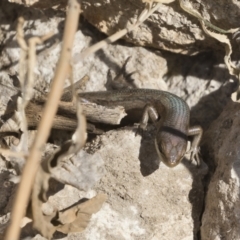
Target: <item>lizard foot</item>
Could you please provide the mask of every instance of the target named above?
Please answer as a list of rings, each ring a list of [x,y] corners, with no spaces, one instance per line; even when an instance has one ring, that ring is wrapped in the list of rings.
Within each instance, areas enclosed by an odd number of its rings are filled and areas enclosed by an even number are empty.
[[[193,148],[192,148],[187,152],[185,153],[188,154],[190,153],[191,154],[190,157],[190,162],[192,163],[194,159],[196,161],[198,168],[201,164],[201,161],[199,155],[199,148],[195,147]]]
[[[143,134],[143,133],[147,128],[147,124],[141,123],[136,123],[135,122],[134,127],[138,128],[136,130],[135,136],[139,134],[141,137]]]

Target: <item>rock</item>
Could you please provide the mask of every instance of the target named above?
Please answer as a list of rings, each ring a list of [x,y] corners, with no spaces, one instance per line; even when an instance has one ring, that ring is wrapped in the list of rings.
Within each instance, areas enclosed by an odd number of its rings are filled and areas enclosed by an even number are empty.
[[[153,143],[152,134],[147,135],[141,140],[140,136],[135,136],[135,132],[130,128],[126,128],[120,130],[107,132],[106,135],[98,137],[88,148],[97,149],[95,152],[101,155],[105,162],[106,173],[99,183],[95,190],[98,192],[103,192],[108,195],[108,201],[101,210],[93,217],[89,226],[83,234],[83,239],[91,239],[92,233],[98,233],[98,236],[93,239],[158,239],[177,239],[193,239],[197,234],[199,230],[201,213],[203,205],[204,194],[202,182],[203,177],[206,173],[207,167],[203,164],[201,169],[189,163],[186,159],[179,165],[175,168],[171,169],[160,163]]]
[[[197,18],[184,11],[180,6],[179,1],[178,0],[168,4],[162,4],[159,9],[133,32],[125,36],[124,39],[137,45],[146,46],[182,54],[193,55],[210,48],[224,50],[223,46],[216,41],[207,36],[203,31],[201,26]],[[136,0],[130,1],[117,1],[101,0],[97,2],[93,0],[90,0],[82,4],[83,14],[87,20],[101,31],[109,35],[113,34],[121,29],[125,28],[134,22],[144,8],[144,4],[140,1]],[[224,29],[237,28],[239,25],[235,17],[240,15],[240,3],[228,3],[226,9],[226,0],[218,1],[217,7],[215,2],[211,2],[203,0],[193,4],[191,1],[183,1],[185,5],[189,8],[199,12],[203,18],[209,20],[215,25]],[[228,14],[231,10],[237,15]]]
[[[151,47],[166,50],[177,53],[192,55],[206,50],[210,48],[224,51],[224,47],[216,41],[207,36],[203,31],[201,26],[197,18],[191,15],[180,7],[179,0],[177,0],[169,4],[162,4],[156,12],[133,32],[124,36],[126,40],[137,45]],[[145,6],[143,2],[138,0],[126,1],[120,1],[100,0],[96,2],[95,0],[81,1],[81,9],[85,18],[102,32],[110,35],[129,26],[130,24],[134,23]],[[239,25],[237,20],[240,15],[240,3],[227,3],[223,0],[219,0],[217,4],[206,0],[202,0],[195,3],[185,0],[183,2],[187,7],[196,11],[205,19],[210,21],[214,25],[226,30],[232,28],[237,28]],[[24,1],[20,0],[8,0],[12,2],[30,7],[43,8],[65,9],[67,4],[66,0],[51,1],[41,0]]]
[[[18,4],[23,5],[27,7],[32,7],[42,9],[50,8],[57,9],[65,10],[67,5],[68,0],[57,0],[49,2],[50,1],[42,0],[30,0],[26,1],[18,0],[9,0],[9,2]]]
[[[72,187],[66,186],[56,194],[57,201],[51,197],[51,202],[62,209],[84,198],[90,198],[100,191],[108,194],[108,201],[104,205],[100,212],[94,215],[87,230],[81,234],[70,234],[69,239],[167,239],[192,239],[198,235],[204,196],[202,181],[207,168],[198,169],[186,160],[172,170],[161,164],[159,165],[151,135],[146,133],[143,140],[129,129],[128,128],[109,132],[88,145],[89,151],[100,154],[104,160],[107,172],[100,182],[97,187],[87,192],[80,192]],[[75,82],[85,75],[89,75],[89,81],[84,85],[83,91],[97,91],[106,89],[108,70],[112,70],[116,76],[128,57],[132,57],[126,67],[128,72],[136,71],[132,76],[137,86],[144,88],[167,89],[186,100],[193,109],[191,116],[194,124],[207,125],[221,113],[214,108],[225,102],[225,94],[220,94],[217,90],[222,83],[229,78],[226,68],[211,52],[192,57],[186,56],[135,46],[122,41],[118,42],[108,46],[80,62],[73,63],[73,78]],[[53,76],[61,47],[61,40],[64,26],[65,12],[48,9],[43,11],[38,9],[30,8],[9,3],[5,0],[0,3],[0,11],[2,23],[0,32],[1,54],[0,68],[1,86],[0,91],[1,105],[0,114],[4,123],[9,117],[7,109],[14,104],[19,93],[19,63],[20,51],[16,39],[15,25],[17,20],[16,16],[21,14],[26,19],[24,29],[27,37],[42,35],[54,30],[55,36],[44,45],[38,47],[37,64],[35,70],[36,96],[47,92]],[[151,39],[158,42],[156,47],[189,54],[205,49],[210,46],[215,47],[216,41],[208,42],[202,32],[196,19],[187,15],[181,10],[176,2],[160,9],[162,15],[156,14],[144,25],[133,34],[128,35],[128,41],[136,35],[140,45]],[[73,56],[77,56],[82,50],[106,37],[85,21],[82,21],[76,34],[73,50]],[[13,199],[14,193],[2,188],[2,205],[0,222],[1,234],[7,225],[9,218],[9,208],[8,199]],[[112,25],[106,24],[110,28],[104,28],[109,34],[126,26],[122,23],[126,15],[122,15],[119,24],[111,18]],[[69,138],[70,134],[58,131],[59,142],[54,134],[51,135],[51,141],[61,145],[64,137]],[[226,28],[235,26],[236,21],[230,21],[229,26],[225,17],[232,17],[227,14],[222,18],[217,18]],[[140,9],[139,2],[131,1],[115,1],[110,4],[116,3],[120,5],[124,3],[126,8],[135,3]],[[4,158],[0,168],[1,173],[7,171],[10,176],[12,166],[6,166]],[[98,18],[99,12],[106,5],[92,4]],[[84,9],[85,16],[90,15],[90,5]],[[132,11],[129,7],[129,12],[136,17],[139,10]],[[216,16],[221,9],[217,9],[210,13]],[[153,29],[154,39],[149,34],[148,29]],[[38,235],[33,239],[44,239]],[[231,195],[226,187],[226,194]],[[208,3],[209,8],[214,3]],[[125,10],[122,14],[129,14]],[[239,11],[237,6],[234,11]],[[202,98],[204,102],[198,101]]]
[[[199,233],[200,222],[204,199],[204,187],[202,183],[203,178],[207,171],[205,163],[199,168],[192,164],[185,158],[181,164],[176,167],[171,169],[160,163],[154,147],[152,136],[152,131],[145,133],[143,139],[139,136],[135,136],[135,131],[129,127],[116,131],[110,131],[95,140],[87,145],[87,151],[92,153],[92,159],[96,155],[104,159],[106,171],[99,183],[91,190],[84,192],[70,186],[59,185],[54,180],[51,184],[52,190],[56,192],[54,195],[50,196],[48,202],[43,205],[44,212],[50,212],[56,209],[64,209],[83,199],[91,198],[98,193],[105,193],[108,197],[108,199],[99,212],[93,215],[89,224],[85,231],[81,233],[69,233],[66,239],[79,240],[94,239],[99,240],[103,239],[108,240],[117,239],[121,240],[130,239],[134,240],[145,239],[176,239],[176,235],[180,239],[195,239]],[[37,240],[44,239],[31,228],[31,222],[23,228],[21,236],[33,236]],[[58,238],[65,239],[63,234],[60,234]]]
[[[86,84],[85,91],[90,91],[105,90],[104,84],[106,84],[108,71],[109,69],[118,74],[127,58],[131,55],[131,60],[127,66],[128,73],[135,72],[132,76],[138,87],[157,88],[157,89],[166,88],[163,78],[167,71],[167,66],[166,59],[158,52],[149,51],[144,48],[117,44],[114,45],[110,44],[105,48],[90,56],[82,61],[74,62],[73,68],[73,78],[75,82],[88,74],[90,80]],[[37,55],[37,66],[35,70],[35,95],[38,96],[47,92],[52,79],[57,61],[59,57],[61,44],[57,41],[61,41],[64,25],[65,13],[49,9],[44,11],[18,6],[18,10],[25,20],[25,36],[39,36],[44,35],[50,32],[54,32],[56,34],[44,45],[38,47],[42,50]],[[19,71],[18,61],[20,57],[20,50],[15,36],[16,32],[16,28],[10,28],[11,22],[8,17],[14,15],[16,5],[6,2],[5,8],[1,7],[1,13],[6,24],[2,29],[2,40],[0,37],[0,43],[4,45],[4,49],[1,53],[0,60],[0,68],[5,70],[0,73],[4,89],[1,90],[6,99],[0,101],[5,105],[9,102],[9,98],[18,93],[14,87],[19,87],[18,71]],[[83,23],[80,27],[75,36],[75,40],[73,50],[73,56],[79,54],[82,50],[87,48],[94,43],[100,41],[105,37],[87,23]],[[6,109],[1,107],[0,112],[2,115]],[[46,25],[47,18],[49,20]]]
[[[239,227],[240,217],[240,196],[239,191],[240,185],[239,181],[240,175],[240,154],[239,150],[240,142],[239,128],[240,122],[239,118],[240,112],[240,104],[230,101],[218,119],[213,122],[205,136],[206,142],[204,143],[206,154],[206,158],[209,162],[209,165],[212,166],[212,176],[208,188],[205,203],[205,208],[202,219],[201,234],[202,240],[215,239],[222,239],[231,240],[240,238],[240,231]]]

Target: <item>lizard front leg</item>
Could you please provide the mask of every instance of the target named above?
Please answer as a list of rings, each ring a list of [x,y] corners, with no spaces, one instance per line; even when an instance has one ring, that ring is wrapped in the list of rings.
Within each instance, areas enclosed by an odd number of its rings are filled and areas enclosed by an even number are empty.
[[[189,151],[191,154],[190,159],[192,162],[195,157],[198,166],[200,166],[200,160],[198,152],[199,146],[203,131],[201,127],[199,126],[195,126],[190,128],[189,128],[188,132],[188,136],[193,136],[193,139],[190,151]]]
[[[159,118],[159,115],[156,109],[156,108],[149,104],[148,104],[144,107],[143,111],[142,118],[139,125],[139,128],[143,130],[146,130],[148,121],[149,119],[150,118],[154,124]]]

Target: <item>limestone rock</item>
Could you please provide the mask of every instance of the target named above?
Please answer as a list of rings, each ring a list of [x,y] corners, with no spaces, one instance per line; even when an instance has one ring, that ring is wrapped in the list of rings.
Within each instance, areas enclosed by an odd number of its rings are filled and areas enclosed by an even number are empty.
[[[137,45],[146,46],[182,54],[193,55],[202,51],[210,50],[210,48],[224,51],[224,47],[216,41],[207,36],[203,31],[198,19],[186,12],[180,7],[179,0],[177,0],[169,4],[162,4],[160,8],[148,19],[133,32],[123,37],[128,41]],[[144,4],[139,0],[134,0],[130,1],[126,0],[117,1],[113,0],[100,0],[96,2],[95,0],[81,1],[81,8],[85,18],[102,32],[110,35],[128,26],[134,22],[144,8]],[[240,25],[237,20],[240,16],[240,3],[223,0],[214,1],[200,0],[202,1],[193,0],[195,1],[184,0],[184,5],[191,9],[195,9],[205,19],[209,21],[216,26],[226,30],[232,28],[236,28]],[[10,2],[36,8],[52,8],[65,10],[67,4],[67,0],[57,0],[53,1],[39,0],[30,0],[26,1],[18,0],[8,0]]]
[[[225,109],[217,120],[213,122],[211,126],[206,134],[205,139],[207,139],[204,145],[207,153],[209,164],[212,168],[213,172],[208,188],[205,203],[205,208],[202,219],[201,236],[201,240],[216,239],[224,239],[229,240],[236,239],[240,239],[240,231],[239,227],[240,217],[240,196],[239,191],[240,185],[239,181],[240,175],[240,155],[239,150],[240,142],[239,127],[240,123],[239,119],[240,111],[240,107],[239,103],[229,102]]]
[[[210,48],[217,49],[225,49],[217,41],[210,38],[204,33],[198,19],[189,14],[182,9],[179,4],[178,0],[166,5],[162,3],[161,7],[156,12],[133,32],[123,38],[128,41],[138,45],[148,46],[159,49],[162,49],[177,53],[192,55]],[[101,31],[109,35],[110,35],[128,26],[133,23],[144,8],[144,4],[140,0],[127,1],[129,0],[121,1],[100,0],[96,3],[94,0],[90,0],[82,3],[83,13],[84,17]],[[199,12],[203,18],[224,29],[235,28],[239,26],[238,22],[236,20],[240,14],[240,3],[226,3],[226,0],[212,1],[203,0],[201,1],[184,1],[184,5],[191,9],[192,8]],[[235,15],[228,13],[233,11]]]
[[[141,141],[141,136],[135,136],[135,131],[129,127],[118,131],[111,131],[95,140],[89,147],[97,150],[95,152],[101,155],[105,162],[106,174],[101,180],[96,188],[97,192],[103,192],[109,196],[107,202],[100,212],[93,217],[89,227],[83,234],[83,239],[90,239],[91,234],[98,231],[99,237],[95,239],[154,239],[177,239],[193,239],[199,230],[204,193],[202,183],[202,179],[206,172],[206,165],[203,164],[200,169],[195,166],[190,164],[186,159],[179,165],[175,168],[171,169],[160,163],[157,155],[152,137],[152,133],[148,133]]]

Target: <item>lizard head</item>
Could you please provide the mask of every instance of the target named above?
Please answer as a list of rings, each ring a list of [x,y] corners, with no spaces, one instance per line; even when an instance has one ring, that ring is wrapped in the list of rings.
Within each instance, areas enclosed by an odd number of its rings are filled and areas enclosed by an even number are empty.
[[[182,138],[179,136],[174,135],[170,133],[163,133],[165,134],[160,134],[156,137],[155,142],[156,152],[157,150],[158,155],[163,163],[169,167],[174,167],[180,163],[184,156],[186,152],[187,144],[187,140],[186,138]]]

